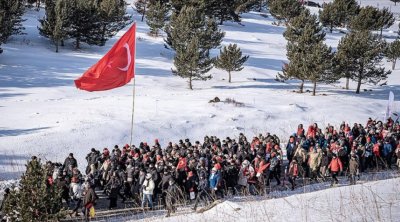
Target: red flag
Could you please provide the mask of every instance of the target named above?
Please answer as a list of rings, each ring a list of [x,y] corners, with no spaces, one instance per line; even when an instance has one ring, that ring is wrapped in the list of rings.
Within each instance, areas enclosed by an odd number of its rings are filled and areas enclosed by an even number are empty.
[[[119,87],[129,83],[134,76],[135,52],[135,42],[136,24],[134,24],[115,44],[106,55],[102,58],[94,65],[87,70],[79,79],[75,80],[75,84],[77,88],[88,91],[103,91]]]

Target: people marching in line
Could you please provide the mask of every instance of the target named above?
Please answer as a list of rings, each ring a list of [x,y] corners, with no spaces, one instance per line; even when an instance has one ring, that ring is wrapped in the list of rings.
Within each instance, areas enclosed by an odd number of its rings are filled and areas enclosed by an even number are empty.
[[[269,133],[257,135],[250,140],[241,132],[236,140],[229,137],[222,140],[214,136],[205,136],[203,141],[180,140],[177,144],[170,142],[163,149],[156,138],[153,145],[143,142],[137,147],[128,145],[121,147],[115,145],[112,150],[105,148],[101,152],[93,147],[87,157],[86,177],[78,169],[78,163],[71,152],[62,164],[48,163],[50,170],[49,179],[63,190],[62,197],[71,211],[71,216],[79,215],[78,208],[82,207],[84,215],[88,216],[88,209],[96,202],[97,196],[94,190],[103,190],[109,199],[109,209],[118,208],[118,197],[123,202],[129,200],[146,210],[150,210],[159,205],[164,205],[168,211],[167,216],[176,211],[177,204],[189,201],[194,204],[194,211],[201,202],[209,202],[230,195],[259,195],[266,194],[274,189],[286,188],[294,190],[299,183],[325,181],[330,177],[332,186],[339,184],[338,176],[348,175],[350,184],[355,184],[361,172],[384,169],[391,169],[394,165],[400,170],[400,122],[390,118],[385,122],[369,119],[365,125],[357,123],[352,126],[348,123],[343,122],[338,129],[329,124],[324,130],[315,123],[309,126],[305,132],[302,123],[289,138],[283,154],[280,138]],[[285,185],[285,180],[289,180],[290,186]]]

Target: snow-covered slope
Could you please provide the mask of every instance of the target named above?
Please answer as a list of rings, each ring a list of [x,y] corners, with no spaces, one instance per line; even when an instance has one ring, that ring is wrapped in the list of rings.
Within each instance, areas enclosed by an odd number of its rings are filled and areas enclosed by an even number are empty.
[[[303,94],[294,93],[298,83],[294,81],[282,83],[273,80],[286,60],[285,51],[286,42],[282,35],[286,27],[272,25],[273,17],[266,18],[258,13],[243,14],[242,25],[228,22],[220,27],[227,33],[223,44],[236,43],[250,58],[241,72],[233,73],[233,82],[229,85],[226,73],[216,69],[211,70],[212,80],[204,82],[194,82],[194,91],[188,90],[186,81],[171,74],[173,53],[163,47],[163,37],[155,38],[147,36],[148,28],[145,22],[140,22],[140,17],[128,7],[138,22],[138,28],[134,144],[144,141],[151,143],[157,137],[163,145],[171,140],[175,141],[182,138],[201,139],[206,135],[228,136],[233,137],[243,132],[250,137],[257,133],[270,132],[284,138],[292,133],[298,123],[309,124],[315,122],[322,126],[328,123],[337,124],[343,121],[364,123],[369,116],[382,119],[389,90],[394,91],[396,101],[400,92],[400,73],[396,69],[388,80],[388,86],[380,87],[366,85],[362,87],[373,90],[358,95],[342,89],[343,83],[331,85],[318,85],[318,96],[314,97],[309,93]],[[98,149],[129,143],[132,102],[132,84],[110,91],[91,93],[75,89],[73,81],[100,58],[125,31],[121,31],[103,47],[83,45],[82,50],[74,50],[70,41],[57,54],[49,41],[38,34],[38,19],[44,15],[43,8],[40,12],[28,11],[25,16],[26,35],[13,37],[7,44],[2,45],[4,52],[0,57],[0,179],[15,178],[18,172],[23,171],[26,158],[32,155],[55,161],[63,161],[70,151],[74,153],[81,167],[86,163],[84,157],[92,146]],[[241,107],[223,103],[213,104],[207,102],[216,96],[221,99],[232,98],[246,105]],[[327,34],[326,42],[335,48],[342,35],[338,33]],[[394,38],[397,24],[383,33],[390,40]],[[400,6],[390,7],[397,12]],[[311,85],[306,85],[306,89],[310,89]]]
[[[398,185],[400,182],[400,178],[377,181],[351,186],[347,186],[323,190],[315,192],[295,195],[287,197],[260,201],[234,202],[230,201],[226,201],[203,213],[193,213],[165,218],[161,217],[142,219],[145,221],[197,222],[214,221],[222,222],[237,221],[287,221],[285,222],[305,221],[397,221],[400,216],[400,189]]]

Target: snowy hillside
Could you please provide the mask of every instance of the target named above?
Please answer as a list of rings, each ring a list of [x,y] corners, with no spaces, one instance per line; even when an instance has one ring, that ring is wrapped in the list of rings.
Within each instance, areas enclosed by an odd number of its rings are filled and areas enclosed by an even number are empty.
[[[199,221],[217,221],[221,222],[236,221],[286,221],[290,222],[295,221],[398,221],[400,214],[400,196],[398,184],[400,183],[400,178],[384,180],[357,185],[335,188],[309,193],[295,195],[281,198],[258,201],[237,202],[235,201],[226,201],[203,213],[193,213],[165,218],[151,218],[145,219],[142,221],[176,221],[180,222]]]
[[[146,141],[152,144],[154,139],[158,138],[162,144],[184,138],[199,140],[206,135],[216,135],[223,138],[227,136],[236,137],[241,131],[250,137],[257,133],[270,132],[284,138],[291,134],[299,123],[307,125],[316,121],[322,127],[328,123],[337,124],[343,121],[364,123],[369,117],[382,119],[390,90],[394,92],[396,102],[400,98],[400,71],[395,70],[388,80],[388,85],[383,87],[363,85],[362,89],[373,89],[357,96],[354,92],[354,83],[350,92],[342,89],[343,83],[331,85],[318,85],[317,96],[313,97],[310,93],[300,94],[293,92],[299,86],[295,80],[283,83],[273,80],[286,60],[285,49],[286,42],[282,35],[286,27],[272,25],[275,19],[251,12],[243,15],[242,24],[227,23],[220,27],[226,32],[223,44],[236,43],[250,58],[241,72],[233,73],[232,84],[227,83],[227,73],[215,69],[211,70],[212,80],[204,82],[194,82],[194,91],[188,90],[186,81],[171,74],[173,53],[164,48],[163,38],[154,38],[147,35],[148,27],[132,9],[128,8],[138,22],[136,72],[135,133],[134,142]],[[55,161],[63,161],[70,151],[74,153],[82,170],[85,163],[84,157],[92,146],[98,149],[129,143],[132,102],[132,84],[110,91],[89,93],[75,89],[73,81],[107,52],[113,44],[125,31],[121,31],[103,47],[83,45],[82,50],[75,50],[70,42],[57,53],[49,41],[39,35],[37,27],[44,12],[43,8],[38,12],[33,10],[26,12],[24,25],[27,35],[13,36],[7,44],[2,45],[4,52],[0,57],[0,179],[16,178],[19,172],[23,171],[26,158],[32,155]],[[217,96],[222,100],[231,98],[244,103],[244,108],[225,103],[211,104],[207,102]],[[326,35],[326,42],[335,48],[342,34],[336,33]],[[399,20],[395,25],[383,33],[389,41],[395,39]],[[389,5],[397,15],[400,11],[400,5],[396,6],[388,0],[384,0],[379,5]],[[375,1],[362,0],[362,4],[376,5]],[[305,89],[310,89],[311,85],[307,84]]]

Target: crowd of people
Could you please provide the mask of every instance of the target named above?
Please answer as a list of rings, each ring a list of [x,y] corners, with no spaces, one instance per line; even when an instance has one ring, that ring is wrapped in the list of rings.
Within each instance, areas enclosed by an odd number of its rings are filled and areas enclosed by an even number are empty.
[[[228,193],[234,195],[252,195],[267,194],[270,190],[289,180],[288,189],[295,189],[299,181],[323,181],[330,180],[333,187],[338,181],[338,175],[347,175],[351,184],[355,184],[360,172],[381,169],[391,169],[395,164],[400,170],[400,124],[398,120],[388,119],[384,122],[370,119],[364,125],[356,123],[352,126],[344,122],[337,128],[329,124],[324,130],[315,123],[305,129],[301,123],[283,148],[278,137],[269,133],[259,135],[249,139],[241,133],[237,139],[227,138],[222,140],[214,136],[205,136],[203,141],[180,140],[177,144],[170,142],[162,148],[157,138],[152,145],[144,142],[137,146],[127,144],[122,147],[116,146],[112,149],[105,148],[101,151],[94,148],[86,155],[87,167],[83,174],[78,169],[78,163],[71,152],[63,164],[47,163],[49,181],[63,189],[62,197],[70,208],[72,216],[78,216],[81,208],[86,216],[89,208],[95,204],[97,196],[94,190],[102,190],[109,198],[108,209],[116,209],[119,197],[123,202],[130,200],[144,209],[152,210],[155,205],[164,205],[167,210],[167,216],[174,212],[178,203],[191,202],[195,211],[200,203],[222,198]]]

